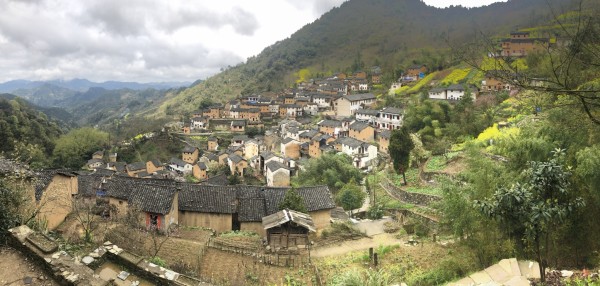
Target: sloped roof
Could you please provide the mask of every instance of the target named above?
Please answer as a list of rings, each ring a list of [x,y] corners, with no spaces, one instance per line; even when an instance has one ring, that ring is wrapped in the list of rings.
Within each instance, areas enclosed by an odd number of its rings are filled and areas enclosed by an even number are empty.
[[[389,130],[384,130],[380,132],[378,136],[379,137],[383,138],[390,139],[391,135],[391,131]]]
[[[242,161],[244,161],[244,159],[240,156],[234,153],[234,154],[229,155],[229,157],[228,158],[233,162],[237,164],[238,163]]]
[[[369,100],[374,99],[372,100],[376,99],[376,96],[374,94],[370,93],[365,93],[363,94],[353,94],[344,96],[344,98],[348,99],[350,101]]]
[[[370,109],[359,109],[354,113],[359,114],[369,115],[376,116],[379,112],[378,110]]]
[[[182,152],[185,153],[192,153],[196,151],[197,149],[197,148],[192,146],[186,145],[188,146],[185,146]]]
[[[318,126],[333,127],[342,127],[342,123],[341,121],[333,120],[322,120],[321,122],[317,123]]]
[[[286,209],[280,211],[262,218],[262,224],[264,229],[268,229],[281,226],[287,223],[292,222],[309,230],[309,231],[316,232],[316,228],[312,219],[308,214]]]
[[[126,167],[127,171],[134,171],[145,170],[146,168],[146,163],[144,162],[133,162],[135,163],[128,164]]]
[[[37,176],[35,187],[35,195],[36,201],[40,200],[45,190],[52,181],[55,175],[59,175],[71,177],[76,176],[72,172],[65,170],[48,170],[40,172]]]
[[[188,163],[180,159],[176,158],[171,158],[169,164],[171,165],[175,165],[179,167],[184,167],[190,163]]]
[[[306,138],[311,138],[317,135],[320,132],[317,130],[312,129],[314,130],[309,130],[301,133],[300,132],[299,137]]]
[[[274,160],[267,162],[266,167],[272,172],[273,172],[279,169],[287,169],[285,165],[277,161]]]
[[[131,189],[128,200],[128,204],[135,206],[145,212],[162,214],[166,214],[170,212],[175,195],[177,191],[176,188],[157,185],[143,184],[138,184]]]
[[[156,167],[159,167],[163,165],[161,161],[157,159],[154,159],[152,160],[149,161]]]
[[[99,175],[91,174],[89,175],[78,175],[78,191],[79,195],[86,197],[91,197],[96,195],[96,191],[102,187],[103,176]]]
[[[296,193],[303,198],[308,212],[314,211],[334,208],[335,204],[331,193],[327,186],[317,186],[313,187],[304,187],[295,189]],[[265,194],[266,210],[269,215],[278,211],[279,211],[279,205],[284,199],[286,192],[291,188],[281,188],[265,187]]]
[[[206,164],[203,162],[198,162],[197,164],[200,169],[202,170],[206,170],[207,168]]]
[[[354,148],[360,147],[365,142],[358,140],[354,138],[348,137],[341,137],[335,140],[342,145],[345,145]]]
[[[356,121],[350,125],[349,124],[349,129],[354,130],[361,131],[371,126],[363,122]]]
[[[382,113],[399,114],[397,115],[402,114],[402,110],[398,108],[392,107],[386,107],[381,110]]]
[[[458,91],[464,90],[464,87],[462,85],[458,84],[453,84],[455,85],[451,85],[446,89],[449,90],[460,90]]]
[[[224,186],[196,185],[188,185],[183,188],[179,195],[179,210],[186,211],[191,211],[209,213],[220,213],[231,214],[236,212],[236,192],[235,188]]]
[[[175,188],[179,186],[180,184],[172,180],[160,179],[138,178],[129,177],[123,176],[114,176],[109,180],[107,180],[103,187],[107,192],[107,196],[119,199],[128,200],[131,190],[140,185],[147,184],[151,184],[157,186],[161,186]]]
[[[205,185],[222,186],[225,186],[229,184],[229,182],[227,176],[223,174],[212,177],[209,177],[205,182],[201,183]]]

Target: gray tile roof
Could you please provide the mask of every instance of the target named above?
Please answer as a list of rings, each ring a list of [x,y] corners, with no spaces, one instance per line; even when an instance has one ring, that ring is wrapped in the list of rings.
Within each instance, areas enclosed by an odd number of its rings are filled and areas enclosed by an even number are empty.
[[[238,163],[244,160],[242,157],[236,154],[231,154],[230,156],[229,154],[229,159],[233,162],[237,164]]]
[[[350,101],[371,100],[377,99],[376,98],[376,96],[374,94],[370,93],[366,93],[364,94],[354,94],[343,96]]]
[[[360,132],[361,131],[371,126],[363,122],[359,122],[357,121],[348,126],[350,130],[355,130]]]
[[[127,171],[134,171],[145,170],[146,168],[146,163],[144,162],[133,162],[135,163],[128,164],[126,167]]]
[[[342,122],[335,120],[323,120],[317,124],[318,126],[333,127],[342,127]]]
[[[175,165],[181,167],[185,167],[188,163],[180,159],[176,158],[172,158],[171,157],[169,165]]]
[[[308,214],[303,213],[287,209],[280,211],[262,218],[262,224],[265,229],[270,229],[275,227],[279,227],[290,222],[292,222],[309,230],[309,231],[316,232],[316,228],[312,219]]]
[[[279,169],[287,169],[285,165],[277,161],[273,160],[266,164],[266,167],[272,172],[273,172]]]
[[[186,145],[188,146],[185,146],[182,152],[185,153],[192,153],[196,151],[197,149],[197,148],[192,146]]]
[[[190,211],[208,213],[220,213],[231,214],[236,212],[236,199],[237,195],[235,187],[221,186],[199,185],[188,185],[183,188],[179,195],[179,202],[178,200],[179,209],[183,211]]]
[[[66,170],[45,170],[47,171],[42,171],[37,175],[37,179],[35,185],[35,197],[36,201],[39,201],[48,186],[56,175],[60,175],[65,176],[72,177],[76,176],[70,171]]]
[[[131,189],[128,200],[128,204],[136,207],[145,212],[163,214],[168,214],[171,210],[174,198],[177,191],[176,188],[157,185],[142,184],[138,184]]]
[[[451,85],[446,89],[449,90],[454,90],[463,91],[464,89],[464,87],[462,85],[458,84],[453,84],[455,85]]]
[[[357,148],[364,144],[365,142],[349,137],[342,137],[337,139],[336,138],[336,142],[340,143],[340,144],[348,146],[352,148]]]
[[[200,169],[202,170],[206,170],[207,168],[206,164],[203,162],[198,162],[197,164]]]
[[[295,191],[303,198],[308,211],[315,211],[335,208],[335,204],[331,193],[327,186],[317,186],[315,187],[306,187],[296,188]],[[271,214],[279,211],[279,204],[283,201],[285,194],[290,188],[265,188],[264,197],[265,195],[266,209],[266,213]]]
[[[398,108],[392,107],[386,107],[381,110],[381,113],[398,114],[398,115],[402,114],[402,110]]]
[[[370,109],[358,109],[357,111],[356,109],[356,114],[360,114],[367,115],[376,116],[379,112],[378,110]]]
[[[380,132],[378,136],[379,137],[383,138],[390,139],[391,135],[391,131],[389,130],[384,130]]]
[[[304,138],[312,138],[318,134],[320,132],[317,130],[309,130],[304,132],[303,132],[299,134],[299,137]]]

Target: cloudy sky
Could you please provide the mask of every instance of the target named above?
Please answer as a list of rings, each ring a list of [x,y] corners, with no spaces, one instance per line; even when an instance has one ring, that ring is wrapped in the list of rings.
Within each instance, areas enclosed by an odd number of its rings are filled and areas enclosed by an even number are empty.
[[[239,63],[270,45],[289,36],[303,26],[315,20],[334,6],[338,6],[346,0],[230,0],[226,1],[166,0],[0,0],[0,82],[18,79],[38,80],[84,78],[96,81],[114,80],[147,82],[154,81],[192,81],[205,78],[217,72],[220,68]],[[440,7],[459,4],[468,7],[483,5],[498,1],[490,0],[423,0],[430,5]]]

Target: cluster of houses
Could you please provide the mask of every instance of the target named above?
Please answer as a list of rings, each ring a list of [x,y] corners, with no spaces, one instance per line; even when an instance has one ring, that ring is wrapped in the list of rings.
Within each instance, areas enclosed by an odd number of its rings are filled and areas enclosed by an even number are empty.
[[[134,210],[139,213],[139,225],[164,230],[173,225],[210,228],[219,233],[234,230],[253,231],[263,236],[274,226],[267,227],[263,226],[263,218],[281,213],[280,206],[290,188],[282,188],[242,185],[230,186],[207,184],[195,184],[163,179],[147,179],[130,177],[125,174],[98,168],[95,172],[70,171],[60,170],[44,171],[36,175],[34,194],[34,200],[39,210],[37,217],[50,230],[55,230],[76,207],[76,203],[85,201],[110,206],[109,211],[99,214],[116,218],[125,216],[129,211]],[[303,199],[308,213],[304,214],[309,220],[309,230],[317,233],[331,223],[331,213],[336,207],[330,190],[324,185],[314,187],[301,187],[294,190]]]

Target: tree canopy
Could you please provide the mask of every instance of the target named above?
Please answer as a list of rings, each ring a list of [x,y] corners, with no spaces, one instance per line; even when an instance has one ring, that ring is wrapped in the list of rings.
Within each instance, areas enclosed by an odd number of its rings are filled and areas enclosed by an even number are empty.
[[[351,210],[361,208],[366,198],[366,194],[361,188],[355,181],[352,180],[346,184],[341,188],[336,197],[337,204],[342,206],[343,210]]]
[[[55,166],[67,168],[81,168],[94,152],[106,148],[108,145],[108,133],[89,127],[83,127],[85,128],[75,129],[58,139],[53,154],[54,154]]]
[[[307,209],[303,198],[293,189],[289,189],[286,193],[283,201],[279,204],[279,210],[288,209],[304,213],[307,213]]]
[[[405,171],[408,169],[410,161],[410,154],[414,146],[413,142],[407,127],[405,125],[399,129],[393,130],[390,138],[389,149],[389,153],[391,157],[393,162],[394,170],[404,176],[404,184],[406,184]]]
[[[345,154],[329,154],[325,153],[321,157],[310,159],[303,172],[302,171],[294,182],[298,185],[306,185],[310,186],[319,185],[326,185],[335,192],[344,186],[345,182],[349,182],[353,180],[356,182],[361,181],[362,177],[360,170],[353,166],[351,158]]]

